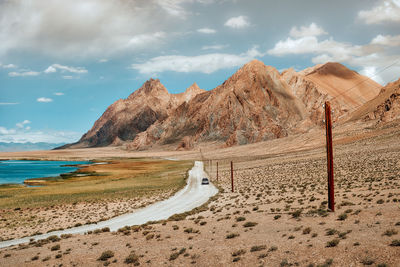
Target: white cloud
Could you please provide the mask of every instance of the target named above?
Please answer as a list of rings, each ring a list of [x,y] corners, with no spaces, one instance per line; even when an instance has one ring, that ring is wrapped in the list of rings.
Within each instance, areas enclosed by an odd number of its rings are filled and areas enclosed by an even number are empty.
[[[69,79],[67,80],[74,79],[76,78],[70,75],[65,75],[61,77],[64,79]]]
[[[4,142],[11,143],[9,142],[21,143],[30,142],[34,143],[38,142],[57,143],[69,143],[74,142],[78,140],[82,134],[77,132],[69,131],[65,131],[45,130],[47,131],[39,130],[31,131],[31,128],[28,126],[24,128],[13,129],[9,129],[0,126],[0,142]]]
[[[400,46],[400,35],[395,36],[387,35],[377,35],[371,42],[371,44],[373,44],[387,46],[394,46],[392,47]]]
[[[362,51],[362,46],[353,46],[352,44],[337,42],[331,38],[320,42],[315,36],[308,36],[295,39],[289,37],[284,41],[280,41],[276,44],[274,48],[269,50],[267,54],[279,56],[290,54],[305,54],[310,53],[317,54],[321,54],[318,58],[318,60],[313,60],[314,63],[327,60],[333,58],[337,61],[344,61],[348,59],[351,55],[361,55]]]
[[[317,36],[325,34],[327,34],[322,28],[318,26],[314,23],[311,23],[308,27],[306,26],[301,26],[299,30],[297,27],[292,27],[289,34],[292,37],[298,38],[300,37],[313,36]]]
[[[37,102],[39,102],[46,103],[54,101],[52,100],[54,99],[43,97],[39,97],[41,98],[37,98]]]
[[[54,95],[58,96],[62,96],[65,94],[61,92],[55,92]]]
[[[187,13],[185,9],[181,5],[185,3],[190,1],[187,0],[157,0],[158,5],[162,8],[169,14],[173,16],[184,18],[185,17]]]
[[[237,17],[233,17],[227,20],[224,25],[233,28],[238,29],[245,28],[249,26],[250,26],[250,22],[249,22],[247,17],[243,16],[239,16]]]
[[[204,46],[203,45],[202,50],[219,50],[229,47],[229,45],[206,45],[208,46]]]
[[[240,66],[257,57],[260,57],[264,55],[258,51],[257,47],[253,47],[253,48],[244,53],[238,55],[230,54],[216,53],[193,56],[172,55],[155,57],[144,63],[131,65],[132,69],[136,69],[143,74],[152,74],[166,71],[185,72],[183,73],[194,72],[211,73],[222,69]]]
[[[32,76],[36,76],[40,75],[40,72],[32,71],[22,71],[18,72],[10,72],[7,74],[11,77],[21,77]]]
[[[78,57],[84,59],[89,57],[102,58],[136,48],[128,45],[132,38],[148,33],[160,31],[172,24],[168,19],[170,13],[178,15],[186,12],[182,6],[185,2],[190,3],[195,1],[174,1],[164,0],[134,1],[118,0],[113,1],[95,0],[82,1],[78,0],[61,1],[57,0],[48,0],[46,1],[0,1],[0,56],[15,52],[33,53],[58,58],[65,58]],[[150,50],[158,48],[156,43],[148,46],[143,46],[140,48]],[[170,11],[165,14],[164,10]]]
[[[338,42],[331,37],[324,40],[320,40],[315,36],[305,36],[297,38],[293,38],[289,37],[285,40],[278,41],[272,49],[268,50],[268,54],[276,56],[295,55],[309,54],[313,57],[311,59],[314,64],[326,63],[330,61],[337,62],[346,63],[354,67],[367,76],[382,84],[387,83],[397,77],[400,69],[400,63],[395,64],[386,70],[385,67],[390,66],[397,57],[392,57],[400,52],[399,45],[395,45],[399,40],[399,36],[386,36],[378,35],[367,44],[361,45],[355,45],[350,43]]]
[[[364,75],[368,77],[369,77],[374,80],[380,84],[384,84],[384,82],[382,78],[378,75],[377,68],[374,66],[365,66],[360,72],[360,74]]]
[[[400,22],[400,0],[386,0],[378,2],[380,3],[370,10],[363,10],[358,13],[358,17],[362,20],[367,24],[376,24],[386,22]]]
[[[82,67],[73,67],[57,64],[53,64],[47,68],[44,72],[47,73],[53,73],[58,71],[56,70],[61,70],[61,72],[69,72],[71,73],[84,74],[89,72],[84,68]]]
[[[21,103],[15,102],[0,102],[0,105],[16,105]]]
[[[15,134],[16,132],[16,130],[14,129],[8,129],[4,127],[1,127],[0,125],[0,137],[1,139],[1,135],[6,135]]]
[[[142,48],[152,44],[155,43],[159,42],[166,37],[166,36],[165,32],[163,32],[159,31],[161,32],[157,32],[150,34],[141,34],[131,37],[127,44],[127,47],[134,48]]]
[[[16,126],[19,128],[24,128],[26,124],[30,124],[32,122],[28,120],[24,120],[23,122],[16,123]],[[30,128],[28,125],[29,129],[30,129]]]
[[[105,63],[108,62],[108,59],[103,59],[105,58],[101,59],[97,62],[101,63]]]
[[[215,29],[207,28],[201,28],[197,30],[197,32],[207,34],[212,34],[216,33],[216,30]]]
[[[0,68],[9,69],[13,68],[17,68],[17,66],[13,64],[7,64],[5,65],[0,63]]]
[[[46,73],[53,73],[57,72],[57,69],[55,67],[51,66],[50,66],[43,72]]]

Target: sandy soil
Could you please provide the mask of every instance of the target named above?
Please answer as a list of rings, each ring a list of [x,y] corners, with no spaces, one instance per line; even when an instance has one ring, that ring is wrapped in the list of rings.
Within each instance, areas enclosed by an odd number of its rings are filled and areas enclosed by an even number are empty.
[[[326,208],[326,166],[323,134],[315,132],[300,136],[242,147],[224,149],[187,152],[166,152],[160,156],[179,158],[203,157],[207,170],[216,183],[216,160],[219,164],[219,176],[218,183],[222,190],[216,199],[209,203],[207,209],[179,221],[168,221],[139,227],[125,228],[115,232],[101,232],[84,235],[64,236],[60,239],[51,238],[46,241],[0,249],[0,266],[127,266],[131,265],[158,266],[360,266],[400,266],[400,133],[398,124],[360,129],[340,127],[335,129],[335,144],[334,151],[336,212],[328,212]],[[231,158],[234,162],[235,192],[231,192],[229,165]],[[146,152],[150,156],[155,156],[156,152]]]

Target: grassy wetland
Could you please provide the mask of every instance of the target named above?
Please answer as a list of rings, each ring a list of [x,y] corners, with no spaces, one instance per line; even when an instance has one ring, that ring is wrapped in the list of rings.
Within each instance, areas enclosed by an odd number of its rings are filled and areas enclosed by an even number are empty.
[[[188,171],[194,164],[190,161],[176,161],[149,159],[134,158],[114,159],[103,160],[108,164],[101,164],[85,165],[77,171],[57,177],[42,178],[26,180],[25,184],[36,185],[31,188],[23,185],[0,185],[0,239],[16,238],[58,229],[66,228],[107,219],[133,210],[168,197],[184,186]]]

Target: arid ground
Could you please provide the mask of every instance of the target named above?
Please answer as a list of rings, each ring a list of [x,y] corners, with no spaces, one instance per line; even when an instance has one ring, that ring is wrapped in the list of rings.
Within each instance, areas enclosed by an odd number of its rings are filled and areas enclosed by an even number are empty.
[[[213,182],[220,187],[220,193],[206,205],[189,214],[174,217],[168,220],[141,226],[125,227],[117,232],[97,231],[88,234],[57,237],[0,250],[0,266],[160,266],[365,266],[400,266],[400,128],[398,122],[376,126],[372,124],[356,131],[356,124],[334,128],[335,203],[336,212],[327,211],[327,187],[324,130],[315,130],[307,134],[244,146],[216,150],[212,143],[197,150],[182,152],[127,152],[116,148],[1,154],[0,158],[79,158],[104,160],[113,157],[156,157],[192,160],[201,159],[207,164],[206,168]],[[234,181],[235,191],[231,193],[230,160],[234,162]],[[219,165],[219,178],[216,182],[216,161]],[[81,203],[82,207],[90,207],[90,203]],[[5,225],[2,221],[2,236]]]

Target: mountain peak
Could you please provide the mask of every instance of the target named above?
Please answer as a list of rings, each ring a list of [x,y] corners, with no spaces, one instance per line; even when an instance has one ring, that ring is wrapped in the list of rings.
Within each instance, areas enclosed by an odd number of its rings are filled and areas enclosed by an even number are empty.
[[[168,91],[165,87],[160,81],[159,79],[155,79],[151,78],[145,82],[140,88],[129,96],[128,99],[131,99],[137,97],[135,96],[139,94],[152,95],[154,96],[159,95],[169,95]]]
[[[177,94],[182,96],[182,100],[186,102],[187,102],[200,93],[204,92],[206,91],[202,89],[195,83],[194,83],[186,89],[184,93],[179,94]]]
[[[185,92],[196,91],[201,90],[199,86],[198,86],[196,82],[195,81],[192,85],[187,88]]]
[[[347,79],[353,78],[357,73],[354,71],[349,69],[345,66],[339,63],[335,62],[328,62],[322,65],[321,65],[313,71],[306,75],[311,75],[315,74],[320,75],[331,75]]]
[[[241,69],[251,70],[262,69],[260,68],[265,68],[266,66],[262,61],[255,59],[253,60],[252,60],[244,65]]]
[[[143,88],[145,93],[149,93],[155,91],[163,91],[168,92],[164,85],[161,83],[159,79],[155,79],[151,78],[149,80],[145,82],[141,88],[139,90]]]

